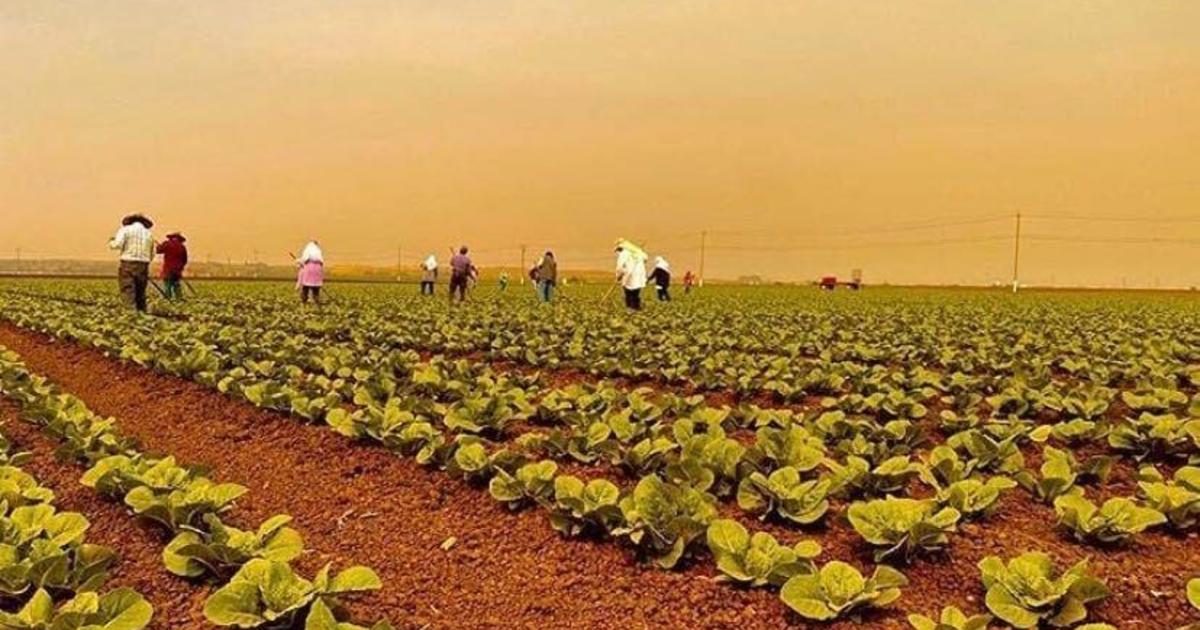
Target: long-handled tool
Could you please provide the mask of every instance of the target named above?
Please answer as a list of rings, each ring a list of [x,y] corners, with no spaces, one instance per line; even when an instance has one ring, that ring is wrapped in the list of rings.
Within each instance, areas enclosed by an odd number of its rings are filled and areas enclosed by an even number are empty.
[[[615,283],[609,286],[609,288],[602,298],[602,303],[607,303],[618,285]]]
[[[318,306],[324,303],[332,303],[336,301],[333,295],[329,292],[327,284],[320,287],[322,293],[324,293],[324,298],[318,297],[313,298],[315,299]],[[289,258],[299,263],[295,255],[289,251],[288,254]],[[298,279],[297,281],[296,288],[299,293],[302,289]]]
[[[165,299],[169,299],[166,293],[153,279],[147,278],[147,283],[151,286],[156,289],[157,292]]]
[[[181,278],[182,282],[192,294],[194,296],[198,296],[197,292],[191,284],[186,278]]]

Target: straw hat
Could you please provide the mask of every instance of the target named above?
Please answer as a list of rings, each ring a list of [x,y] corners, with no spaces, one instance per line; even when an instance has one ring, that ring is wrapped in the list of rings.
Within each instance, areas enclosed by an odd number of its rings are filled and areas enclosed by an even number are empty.
[[[135,213],[125,216],[122,220],[122,226],[128,226],[135,222],[140,222],[148,229],[153,227],[153,221],[141,213]]]

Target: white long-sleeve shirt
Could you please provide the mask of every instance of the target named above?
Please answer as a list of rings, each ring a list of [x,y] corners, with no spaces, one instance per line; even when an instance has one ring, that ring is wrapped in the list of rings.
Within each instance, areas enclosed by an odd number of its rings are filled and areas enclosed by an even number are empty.
[[[631,253],[627,250],[623,250],[618,254],[616,271],[620,278],[623,288],[630,290],[639,290],[645,287],[647,283],[647,277],[644,259]]]
[[[154,256],[155,246],[151,231],[140,222],[136,221],[119,229],[109,244],[110,249],[120,250],[120,261],[151,262]]]

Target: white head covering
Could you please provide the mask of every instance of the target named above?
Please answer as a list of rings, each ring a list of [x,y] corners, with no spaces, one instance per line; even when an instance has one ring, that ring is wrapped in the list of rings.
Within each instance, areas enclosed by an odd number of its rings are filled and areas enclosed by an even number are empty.
[[[314,240],[309,241],[304,248],[299,258],[299,262],[303,263],[311,261],[319,262],[323,262],[323,255],[321,250],[314,238]]]
[[[665,271],[669,271],[669,265],[667,261],[661,256],[656,256],[655,263],[655,268],[660,268]]]
[[[427,270],[433,270],[437,269],[438,264],[435,255],[431,253],[426,259],[423,264],[423,267]]]
[[[617,242],[616,247],[624,251],[629,252],[634,259],[644,261],[647,257],[646,253],[639,247],[627,239],[621,238]]]

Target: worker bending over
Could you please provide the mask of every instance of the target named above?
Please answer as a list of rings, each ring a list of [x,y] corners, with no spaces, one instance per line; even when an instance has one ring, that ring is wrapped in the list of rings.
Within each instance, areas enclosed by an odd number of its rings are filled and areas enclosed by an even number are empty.
[[[638,247],[626,239],[619,239],[615,250],[617,254],[616,271],[616,280],[624,289],[625,305],[632,310],[641,310],[641,291],[646,285],[647,277],[645,268],[646,254]]]

